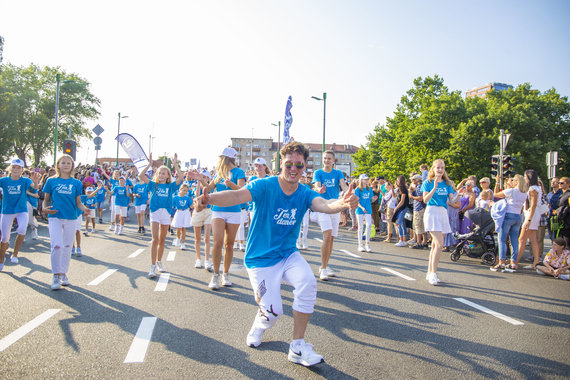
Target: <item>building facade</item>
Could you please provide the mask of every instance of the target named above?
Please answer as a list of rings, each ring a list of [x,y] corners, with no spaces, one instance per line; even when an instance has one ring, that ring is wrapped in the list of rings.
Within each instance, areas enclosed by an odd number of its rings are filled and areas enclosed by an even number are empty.
[[[506,90],[514,86],[502,83],[498,83],[494,82],[496,83],[491,83],[478,87],[471,89],[466,92],[466,98],[474,97],[478,97],[485,98],[487,93],[492,90],[501,91]]]

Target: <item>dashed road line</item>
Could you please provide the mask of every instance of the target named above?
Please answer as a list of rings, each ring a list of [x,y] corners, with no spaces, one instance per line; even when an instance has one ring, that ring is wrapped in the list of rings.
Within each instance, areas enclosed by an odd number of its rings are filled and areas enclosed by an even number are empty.
[[[117,269],[109,269],[86,285],[90,286],[94,286],[98,285],[102,282],[107,278],[117,271]]]
[[[26,335],[42,324],[54,315],[58,313],[62,309],[48,309],[43,313],[5,337],[0,341],[0,352],[1,352]]]
[[[170,251],[168,254],[166,261],[173,261],[175,260],[176,252],[177,251]]]
[[[143,363],[152,335],[157,319],[156,317],[144,317],[141,322],[125,359],[123,363]]]
[[[499,313],[477,304],[467,300],[463,298],[453,298],[456,300],[472,307],[479,310],[494,316],[505,321],[510,323],[514,325],[524,325],[524,323],[504,315],[504,314]]]
[[[356,258],[362,258],[362,257],[353,253],[349,251],[344,249],[340,249],[340,251],[349,255]]]
[[[128,258],[134,258],[138,256],[138,255],[144,251],[144,250],[145,249],[141,248],[139,249],[138,249],[130,255],[129,254]]]
[[[409,281],[414,281],[417,280],[413,278],[396,271],[392,269],[384,267],[382,267],[383,270]]]
[[[159,278],[158,282],[154,290],[155,291],[165,291],[169,280],[170,274],[171,273],[162,273]]]
[[[319,238],[314,238],[315,240],[321,242],[321,244],[323,240]]]

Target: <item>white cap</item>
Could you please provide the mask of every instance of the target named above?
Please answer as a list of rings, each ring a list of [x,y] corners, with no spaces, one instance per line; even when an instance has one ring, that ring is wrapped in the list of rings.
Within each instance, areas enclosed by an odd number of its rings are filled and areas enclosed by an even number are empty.
[[[200,173],[203,175],[209,178],[213,178],[212,177],[210,173],[210,172],[205,169]]]
[[[366,174],[362,174],[359,176],[359,180],[369,179],[369,178]]]
[[[254,161],[254,164],[265,165],[267,166],[266,160],[265,159],[261,157],[257,157]]]
[[[87,187],[86,190],[86,192],[92,192],[94,190],[93,187]]]
[[[229,158],[236,158],[237,154],[237,151],[231,147],[225,147],[223,151],[221,155],[221,156],[225,156]]]
[[[15,166],[19,166],[23,168],[25,165],[24,166],[24,161],[18,158],[11,160],[11,165]]]

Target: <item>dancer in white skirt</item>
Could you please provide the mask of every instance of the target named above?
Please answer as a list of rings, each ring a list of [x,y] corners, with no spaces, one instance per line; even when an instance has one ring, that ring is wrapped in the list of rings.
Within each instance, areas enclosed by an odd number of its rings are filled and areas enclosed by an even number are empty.
[[[372,190],[369,185],[369,177],[365,174],[361,174],[359,178],[359,183],[354,193],[359,199],[359,204],[355,211],[358,224],[358,250],[361,252],[371,252],[370,243],[372,220],[372,204],[371,204],[375,197]],[[366,224],[365,237],[365,246],[363,243],[364,224]]]
[[[174,246],[179,246],[181,250],[185,250],[186,229],[191,227],[191,214],[190,207],[192,204],[192,198],[189,193],[189,187],[187,183],[183,183],[179,189],[178,195],[174,196],[173,200],[173,204],[176,210],[171,226],[176,229],[177,239],[176,237]]]
[[[191,223],[194,228],[195,238],[195,245],[196,259],[195,268],[202,268],[201,252],[202,226],[205,231],[203,232],[205,249],[204,256],[204,268],[208,271],[213,271],[212,263],[209,259],[211,250],[211,228],[212,210],[210,204],[207,207],[199,211],[195,208],[192,214]],[[205,170],[200,174],[196,172],[196,176],[203,176],[202,181],[198,181],[198,185],[195,192],[196,198],[202,194],[204,187],[201,182],[205,182],[205,183],[211,179],[211,174]]]
[[[423,194],[423,199],[426,204],[426,210],[424,214],[424,229],[432,235],[432,245],[429,257],[428,269],[426,279],[431,285],[437,285],[440,281],[437,275],[437,269],[443,246],[443,235],[447,233],[451,233],[451,229],[448,218],[447,207],[448,194],[456,193],[451,182],[445,170],[445,165],[444,161],[440,159],[436,159],[433,163],[428,175],[428,180],[423,183],[421,187]]]

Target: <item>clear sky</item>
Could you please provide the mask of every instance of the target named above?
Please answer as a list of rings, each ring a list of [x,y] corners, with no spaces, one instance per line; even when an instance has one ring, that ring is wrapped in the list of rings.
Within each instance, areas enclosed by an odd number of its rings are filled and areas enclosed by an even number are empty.
[[[5,38],[4,61],[19,65],[36,64],[62,67],[87,79],[94,94],[101,99],[100,118],[86,124],[90,129],[98,123],[105,129],[100,157],[116,155],[117,114],[128,115],[121,122],[121,132],[132,133],[148,151],[150,135],[154,136],[153,151],[155,156],[177,152],[183,161],[196,156],[203,164],[213,166],[221,150],[230,143],[230,137],[277,138],[277,128],[270,125],[283,120],[287,96],[293,97],[291,135],[298,141],[318,143],[322,141],[323,103],[310,98],[327,92],[326,143],[362,145],[375,126],[392,115],[400,99],[417,76],[440,75],[450,89],[464,91],[493,81],[517,85],[528,81],[534,88],[544,91],[553,87],[564,96],[570,95],[570,1],[505,1],[419,0],[415,1],[313,0],[256,0],[120,1],[0,0],[0,34]],[[84,140],[78,152],[78,161],[93,162],[95,155],[92,141]]]

